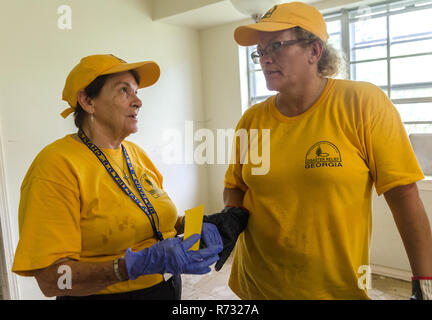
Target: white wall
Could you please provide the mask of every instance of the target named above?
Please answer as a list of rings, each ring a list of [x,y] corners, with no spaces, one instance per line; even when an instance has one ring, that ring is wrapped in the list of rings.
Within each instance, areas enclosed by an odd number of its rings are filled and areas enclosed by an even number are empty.
[[[411,270],[408,258],[391,212],[383,196],[378,197],[375,191],[373,197],[373,228],[371,248],[371,258],[372,270],[376,270],[384,274],[410,281]],[[432,180],[427,181],[425,180],[417,183],[419,190],[419,194],[426,209],[430,223],[432,223]]]
[[[216,130],[234,128],[242,114],[241,80],[245,81],[246,74],[240,74],[239,55],[239,48],[234,40],[233,35],[235,28],[246,23],[253,23],[248,20],[228,24],[200,31],[199,35],[202,65],[203,93],[203,101],[205,109],[206,128],[211,129],[216,137]],[[207,165],[208,185],[208,203],[207,208],[212,212],[218,212],[223,208],[222,193],[225,172],[228,166],[227,164],[216,164],[212,165]]]
[[[18,209],[20,184],[32,160],[44,146],[69,133],[76,131],[71,117],[65,120],[58,114],[66,107],[66,103],[61,101],[61,94],[67,74],[84,56],[97,53],[111,53],[131,62],[149,59],[157,62],[161,68],[161,77],[158,83],[152,87],[141,90],[140,96],[144,102],[140,114],[140,132],[130,137],[147,151],[164,176],[164,185],[180,212],[207,201],[206,178],[206,168],[193,165],[167,165],[162,162],[160,146],[164,144],[161,132],[166,128],[177,128],[182,131],[186,120],[202,121],[203,115],[201,89],[201,71],[199,41],[197,31],[151,21],[151,2],[147,0],[71,0],[49,0],[39,1],[17,0],[3,3],[0,24],[0,36],[2,43],[0,66],[0,114],[8,199],[12,233],[12,243],[15,249],[18,239]],[[33,278],[18,277],[20,299],[38,299],[42,296]],[[65,3],[72,8],[72,30],[60,30],[57,26],[57,8]]]

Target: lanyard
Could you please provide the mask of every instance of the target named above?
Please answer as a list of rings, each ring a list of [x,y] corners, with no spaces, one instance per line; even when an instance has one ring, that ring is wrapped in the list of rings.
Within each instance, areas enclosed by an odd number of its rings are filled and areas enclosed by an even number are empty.
[[[157,225],[159,226],[159,219],[157,214],[154,208],[145,194],[143,189],[137,177],[131,161],[125,147],[121,145],[123,153],[125,157],[130,175],[131,175],[135,186],[144,202],[144,206],[142,203],[134,194],[123,181],[111,165],[106,157],[102,151],[94,144],[90,140],[83,131],[81,128],[78,132],[78,136],[89,149],[95,154],[98,159],[103,165],[110,175],[120,187],[140,208],[145,213],[149,220],[156,237],[158,240],[162,241],[163,237],[156,224],[154,217],[156,217],[157,221]]]

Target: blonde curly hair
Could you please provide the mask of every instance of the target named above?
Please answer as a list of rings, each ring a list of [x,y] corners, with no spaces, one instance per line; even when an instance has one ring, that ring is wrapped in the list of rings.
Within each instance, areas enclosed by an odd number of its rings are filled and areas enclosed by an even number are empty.
[[[316,41],[321,42],[323,49],[321,57],[318,63],[318,73],[320,77],[335,77],[338,75],[346,76],[347,65],[345,59],[341,53],[337,50],[330,44],[323,41],[317,36],[310,32],[305,30],[300,27],[292,28],[297,39],[305,39],[304,44],[305,45],[309,44]]]

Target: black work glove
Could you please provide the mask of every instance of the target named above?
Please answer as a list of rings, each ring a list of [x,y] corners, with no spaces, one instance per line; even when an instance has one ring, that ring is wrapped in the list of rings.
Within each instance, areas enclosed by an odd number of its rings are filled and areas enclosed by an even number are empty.
[[[429,277],[425,278],[421,278],[413,277],[412,280],[412,293],[411,300],[432,300],[432,278]]]
[[[244,230],[248,223],[249,213],[247,209],[243,207],[225,207],[220,213],[216,213],[211,215],[205,216],[203,220],[205,222],[212,223],[216,225],[221,236],[223,243],[223,250],[219,254],[220,259],[217,262],[215,266],[215,270],[219,271],[222,267],[230,255],[236,243],[238,237],[243,230]]]

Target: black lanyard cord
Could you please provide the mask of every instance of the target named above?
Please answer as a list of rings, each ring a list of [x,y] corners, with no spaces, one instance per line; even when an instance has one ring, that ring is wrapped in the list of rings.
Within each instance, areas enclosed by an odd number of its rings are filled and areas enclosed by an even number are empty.
[[[90,140],[86,135],[82,129],[79,129],[78,136],[88,148],[92,151],[108,172],[110,175],[120,187],[140,208],[144,212],[148,218],[157,239],[161,241],[163,240],[163,237],[157,226],[159,226],[159,218],[153,206],[145,194],[143,189],[137,177],[131,161],[125,147],[121,145],[123,154],[124,154],[128,167],[129,172],[132,177],[133,182],[139,193],[141,198],[144,202],[144,206],[142,203],[134,194],[124,182],[111,165],[107,158],[101,150],[94,144]],[[157,221],[155,223],[155,216]]]

